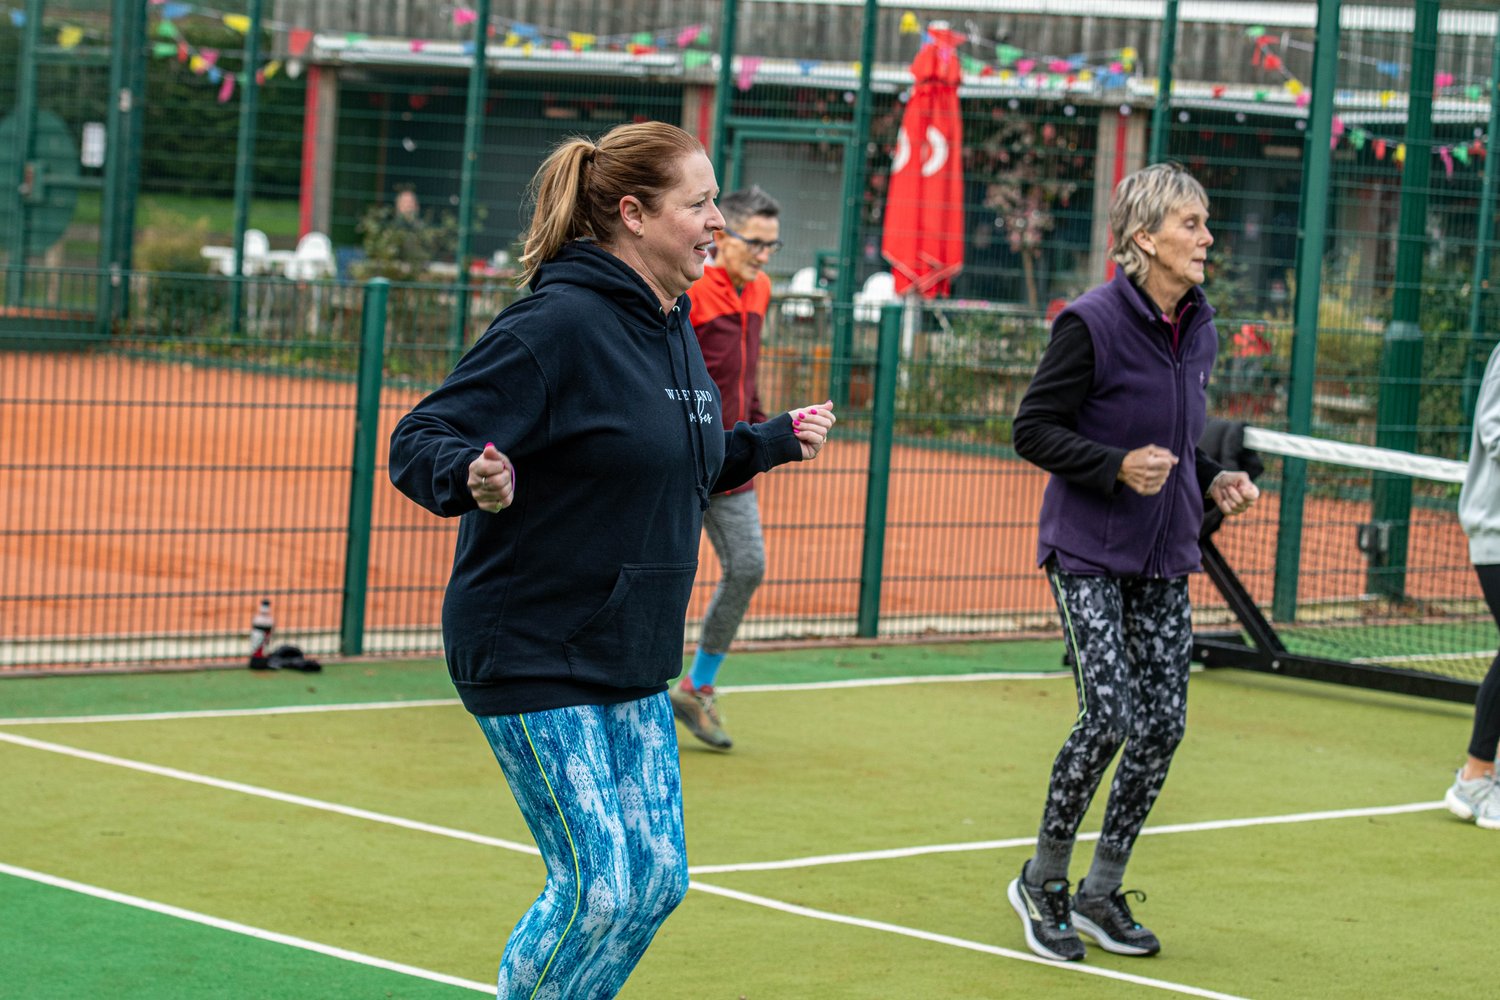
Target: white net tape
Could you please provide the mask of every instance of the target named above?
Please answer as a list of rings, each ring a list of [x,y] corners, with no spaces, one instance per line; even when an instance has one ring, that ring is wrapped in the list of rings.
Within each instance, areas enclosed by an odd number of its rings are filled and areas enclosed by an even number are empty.
[[[1343,443],[1246,426],[1243,436],[1244,446],[1258,452],[1365,469],[1385,471],[1438,482],[1463,483],[1467,467],[1463,462],[1420,455],[1392,449]]]

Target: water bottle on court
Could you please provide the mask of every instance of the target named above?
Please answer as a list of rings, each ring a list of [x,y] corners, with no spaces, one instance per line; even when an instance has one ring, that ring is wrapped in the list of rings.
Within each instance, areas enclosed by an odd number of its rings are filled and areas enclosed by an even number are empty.
[[[250,651],[249,668],[254,669],[268,670],[267,649],[274,626],[270,599],[262,599],[252,619],[250,634]]]

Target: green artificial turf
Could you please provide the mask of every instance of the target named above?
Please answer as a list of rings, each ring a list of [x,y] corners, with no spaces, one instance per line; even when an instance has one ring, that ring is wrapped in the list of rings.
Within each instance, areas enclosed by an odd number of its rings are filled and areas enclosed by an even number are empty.
[[[5,913],[9,947],[0,942],[4,973],[0,981],[0,996],[38,1000],[71,1000],[83,996],[109,997],[113,1000],[307,1000],[314,997],[356,997],[385,1000],[453,1000],[476,995],[473,991],[283,945],[31,881],[0,875],[0,912]]]
[[[690,863],[717,866],[915,847],[1013,840],[1012,845],[762,871],[697,871],[697,890],[669,920],[622,995],[643,1000],[1164,996],[1163,989],[1030,961],[1003,889],[1030,851],[1052,759],[1076,713],[1072,683],[1065,677],[724,693],[721,703],[737,746],[725,755],[686,741],[682,754]],[[474,981],[490,982],[508,929],[541,888],[539,858],[444,832],[531,842],[478,729],[458,705],[379,710],[0,727],[0,732],[434,825],[414,830],[0,741],[0,861]],[[1258,675],[1213,670],[1193,676],[1188,734],[1126,879],[1149,895],[1135,912],[1164,939],[1163,955],[1143,961],[1091,951],[1088,966],[1244,997],[1484,996],[1489,976],[1470,935],[1489,925],[1489,901],[1462,860],[1491,850],[1500,840],[1439,810],[1174,833],[1149,832],[1165,826],[1438,801],[1467,742],[1470,708]],[[149,708],[419,700],[451,696],[440,664],[335,664],[321,676],[255,675],[248,671],[0,682],[5,715],[70,715]],[[996,670],[1001,663],[1056,669],[1057,645],[888,647],[736,654],[724,671],[733,684]],[[84,976],[92,938],[128,932],[86,929],[70,948],[60,912],[0,937],[0,968],[75,990],[56,995],[100,995]],[[710,887],[956,939],[948,944],[789,913],[710,893]],[[154,964],[159,997],[198,997],[191,969]],[[385,996],[362,984],[306,996]],[[1074,878],[1084,870],[1093,844],[1079,843]],[[217,948],[196,930],[188,955]],[[1097,830],[1105,795],[1101,792],[1084,830]],[[414,981],[410,989],[459,991]]]

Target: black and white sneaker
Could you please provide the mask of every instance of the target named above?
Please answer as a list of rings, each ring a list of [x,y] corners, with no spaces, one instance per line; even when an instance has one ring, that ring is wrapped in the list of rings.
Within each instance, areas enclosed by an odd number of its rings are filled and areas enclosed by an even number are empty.
[[[1027,945],[1037,956],[1056,961],[1076,961],[1085,958],[1086,949],[1073,926],[1067,880],[1047,880],[1039,890],[1024,883],[1024,865],[1022,875],[1011,881],[1007,893],[1010,903],[1022,920]]]
[[[1133,895],[1144,903],[1146,895],[1136,889],[1126,892],[1116,891],[1105,897],[1088,896],[1085,883],[1080,883],[1079,892],[1072,899],[1072,918],[1078,930],[1090,936],[1106,951],[1120,955],[1147,956],[1158,954],[1161,947],[1158,938],[1134,919],[1126,899],[1126,895]]]

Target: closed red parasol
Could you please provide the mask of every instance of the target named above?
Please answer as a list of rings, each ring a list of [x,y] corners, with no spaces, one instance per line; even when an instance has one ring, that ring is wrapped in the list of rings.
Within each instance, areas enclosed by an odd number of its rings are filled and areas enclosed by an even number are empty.
[[[965,37],[935,23],[910,67],[916,82],[903,115],[887,193],[882,252],[892,269],[897,295],[913,289],[926,298],[948,295],[951,279],[962,270],[964,235],[962,151],[962,126],[958,94],[961,71],[956,49]]]

